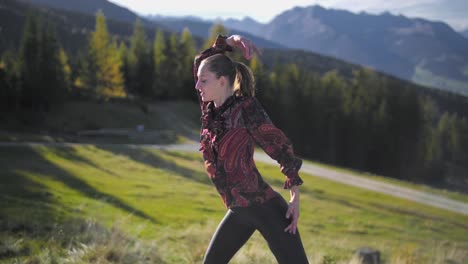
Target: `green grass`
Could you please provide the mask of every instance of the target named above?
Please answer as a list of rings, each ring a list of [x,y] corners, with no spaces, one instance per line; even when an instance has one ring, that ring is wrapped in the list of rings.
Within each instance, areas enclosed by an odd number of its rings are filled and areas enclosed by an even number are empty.
[[[51,263],[55,262],[87,263],[199,263],[211,236],[225,212],[222,202],[205,173],[199,153],[169,152],[140,147],[136,148],[122,146],[87,145],[70,147],[0,147],[0,263]],[[414,258],[417,263],[441,263],[450,259],[458,263],[466,263],[468,259],[468,216],[450,212],[381,194],[325,180],[312,175],[302,174],[305,183],[301,188],[301,213],[299,227],[306,251],[312,263],[322,263],[324,259],[334,260],[338,263],[348,263],[357,247],[366,246],[380,250],[386,263],[407,263]],[[257,232],[235,257],[232,263],[276,263],[263,238]],[[277,167],[259,163],[258,167],[265,179],[288,200],[289,193],[281,188],[284,178]]]

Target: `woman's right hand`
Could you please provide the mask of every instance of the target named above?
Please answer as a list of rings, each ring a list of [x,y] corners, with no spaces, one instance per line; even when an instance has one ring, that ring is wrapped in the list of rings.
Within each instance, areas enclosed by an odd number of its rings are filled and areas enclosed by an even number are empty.
[[[238,35],[232,35],[226,39],[226,43],[230,46],[234,48],[238,48],[242,50],[243,55],[247,60],[251,59],[255,51],[258,55],[262,55],[262,51],[258,49],[252,41],[242,36]]]

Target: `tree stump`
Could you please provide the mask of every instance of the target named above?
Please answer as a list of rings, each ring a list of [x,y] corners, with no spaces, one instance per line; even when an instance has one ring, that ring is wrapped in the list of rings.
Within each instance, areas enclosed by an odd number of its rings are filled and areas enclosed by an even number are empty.
[[[364,248],[359,248],[356,253],[357,257],[361,260],[361,264],[381,264],[380,259],[380,252],[377,250],[370,248],[362,247]]]

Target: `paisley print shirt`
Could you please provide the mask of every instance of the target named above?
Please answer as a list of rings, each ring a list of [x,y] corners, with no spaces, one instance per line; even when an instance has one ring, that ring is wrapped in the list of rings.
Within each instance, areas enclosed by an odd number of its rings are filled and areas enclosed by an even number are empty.
[[[265,182],[256,167],[253,158],[256,143],[272,158],[280,164],[280,169],[286,178],[283,188],[288,189],[295,185],[301,185],[303,182],[298,173],[303,161],[294,155],[292,144],[282,131],[273,124],[259,101],[254,97],[248,97],[232,95],[219,107],[215,107],[213,102],[202,102],[198,89],[197,91],[202,113],[201,121],[200,150],[202,154],[207,173],[221,196],[226,207],[244,207],[254,204],[261,204],[279,194],[273,190],[269,184]],[[194,70],[195,84],[197,80],[197,73],[202,60],[212,55],[233,50],[225,43],[226,37],[218,36],[213,46],[196,56],[194,63]]]

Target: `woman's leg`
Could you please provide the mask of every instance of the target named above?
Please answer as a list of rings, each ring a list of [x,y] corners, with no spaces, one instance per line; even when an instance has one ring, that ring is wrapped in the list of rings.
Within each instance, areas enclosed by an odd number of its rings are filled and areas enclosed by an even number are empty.
[[[243,220],[241,215],[231,210],[228,210],[213,236],[206,252],[203,263],[206,264],[219,264],[228,263],[229,261],[234,255],[245,243],[251,236],[255,230],[255,228],[246,224]]]
[[[290,220],[285,217],[288,208],[288,204],[283,197],[279,196],[268,201],[264,204],[259,206],[256,221],[257,228],[267,241],[269,247],[279,263],[281,264],[286,263],[292,263],[297,264],[308,263],[307,257],[299,234],[299,230],[298,229],[294,235],[284,231],[285,228],[290,224]]]

